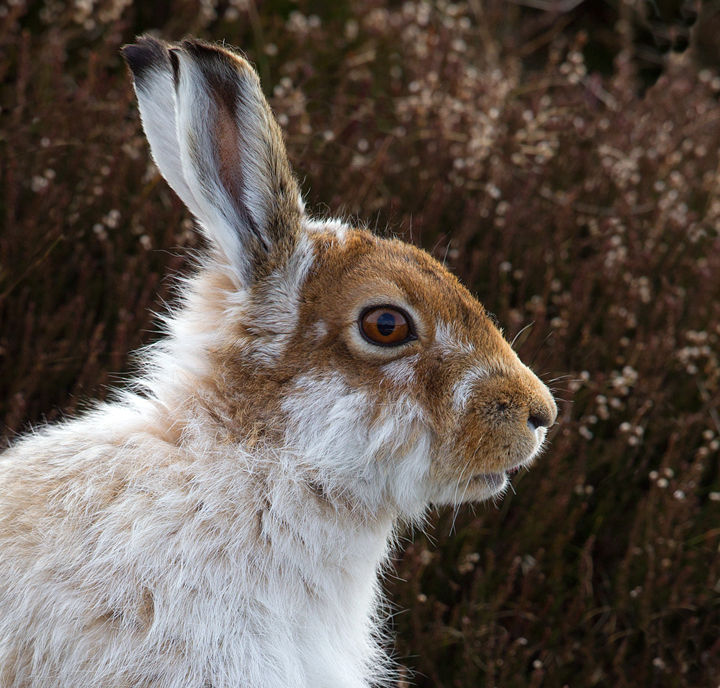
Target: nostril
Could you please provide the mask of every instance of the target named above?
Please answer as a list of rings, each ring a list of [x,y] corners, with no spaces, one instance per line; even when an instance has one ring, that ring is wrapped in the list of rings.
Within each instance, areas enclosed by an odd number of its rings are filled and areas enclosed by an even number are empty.
[[[540,427],[549,428],[553,423],[552,419],[548,416],[539,414],[531,414],[528,418],[527,423],[531,430],[534,431]]]

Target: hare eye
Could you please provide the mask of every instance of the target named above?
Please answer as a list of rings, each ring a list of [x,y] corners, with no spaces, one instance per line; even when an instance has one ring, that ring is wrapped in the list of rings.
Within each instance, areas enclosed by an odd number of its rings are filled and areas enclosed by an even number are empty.
[[[381,306],[368,308],[362,314],[359,321],[360,330],[365,339],[374,344],[382,346],[397,346],[417,338],[414,334],[409,316],[394,307]]]

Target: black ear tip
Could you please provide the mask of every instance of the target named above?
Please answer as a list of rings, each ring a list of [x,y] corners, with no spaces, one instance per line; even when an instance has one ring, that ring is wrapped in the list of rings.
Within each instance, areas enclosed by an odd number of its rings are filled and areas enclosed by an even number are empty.
[[[143,36],[138,38],[137,43],[125,45],[121,49],[122,55],[132,72],[136,82],[141,81],[147,72],[153,69],[163,68],[168,62],[168,52],[164,43],[149,36]]]

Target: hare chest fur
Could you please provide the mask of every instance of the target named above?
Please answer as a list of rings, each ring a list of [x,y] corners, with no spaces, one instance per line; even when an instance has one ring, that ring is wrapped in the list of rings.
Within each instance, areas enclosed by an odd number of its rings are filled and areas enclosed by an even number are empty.
[[[528,367],[522,364],[481,306],[445,268],[420,249],[336,222],[308,218],[279,131],[251,65],[232,51],[193,40],[171,45],[146,37],[123,50],[133,74],[145,134],[160,172],[196,217],[210,247],[196,273],[182,285],[179,302],[165,320],[166,338],[143,355],[143,371],[132,388],[80,418],[37,430],[0,455],[0,688],[239,688],[360,688],[392,681],[392,668],[382,649],[382,603],[378,580],[399,523],[421,519],[428,506],[492,498],[508,488],[508,472],[533,463],[558,412],[550,392]]]

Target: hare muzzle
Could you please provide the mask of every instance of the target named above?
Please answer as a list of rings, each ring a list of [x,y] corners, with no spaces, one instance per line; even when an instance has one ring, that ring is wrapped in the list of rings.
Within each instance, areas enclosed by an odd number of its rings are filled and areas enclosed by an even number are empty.
[[[433,475],[437,492],[434,501],[442,503],[455,503],[489,498],[501,493],[509,486],[509,476],[521,468],[530,466],[543,447],[548,431],[557,418],[557,406],[547,387],[529,368],[522,364],[498,330],[490,322],[484,322],[482,335],[476,334],[475,339],[482,342],[482,346],[468,347],[467,353],[455,364],[458,368],[452,387],[451,409],[438,460],[434,466]]]
[[[547,429],[554,423],[557,415],[556,404],[546,387],[529,369],[516,364],[514,371],[490,372],[474,380],[470,391],[465,394],[463,413],[459,423],[459,448],[464,464],[461,472],[468,478],[480,478],[488,476],[487,482],[493,492],[498,492],[507,486],[507,474],[529,465],[539,453],[546,438]],[[477,498],[471,493],[466,499]]]

